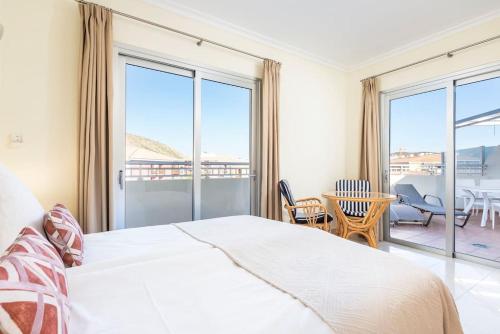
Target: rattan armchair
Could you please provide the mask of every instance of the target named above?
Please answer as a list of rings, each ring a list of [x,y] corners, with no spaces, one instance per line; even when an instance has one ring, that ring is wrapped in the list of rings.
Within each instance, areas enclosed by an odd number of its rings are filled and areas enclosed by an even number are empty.
[[[279,185],[280,191],[285,200],[285,209],[287,210],[292,224],[301,224],[322,229],[326,231],[330,231],[330,223],[334,218],[330,215],[329,215],[326,208],[322,203],[320,199],[315,197],[309,197],[295,200],[292,194],[287,180],[280,180]]]

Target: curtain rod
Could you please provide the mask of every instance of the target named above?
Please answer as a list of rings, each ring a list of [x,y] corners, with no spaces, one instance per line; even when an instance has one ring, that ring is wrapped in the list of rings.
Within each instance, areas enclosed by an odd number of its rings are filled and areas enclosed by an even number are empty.
[[[133,20],[146,24],[150,25],[182,35],[198,40],[196,44],[200,46],[204,43],[211,44],[223,48],[239,53],[252,57],[263,60],[269,59],[243,50],[241,50],[209,39],[200,36],[189,33],[173,28],[148,20],[135,16],[117,10],[110,8],[106,8],[114,14]],[[82,0],[73,0],[76,2],[82,4],[96,4],[94,3]]]
[[[401,70],[407,68],[423,63],[439,58],[446,56],[446,57],[450,58],[454,56],[454,53],[470,48],[486,43],[499,39],[500,35],[496,35],[486,39],[470,44],[445,52],[423,59],[409,64],[392,69],[366,78],[361,80],[360,81],[381,76]]]

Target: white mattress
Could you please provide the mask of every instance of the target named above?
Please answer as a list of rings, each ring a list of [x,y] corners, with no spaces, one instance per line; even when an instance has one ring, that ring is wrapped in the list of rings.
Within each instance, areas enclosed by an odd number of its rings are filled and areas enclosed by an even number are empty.
[[[189,237],[172,226],[165,225],[85,235],[85,258],[83,266],[67,269],[69,290],[72,310],[70,324],[71,333],[171,333],[176,334],[223,333],[298,333],[331,333],[331,329],[314,313],[297,300],[265,283],[237,266],[220,251]]]

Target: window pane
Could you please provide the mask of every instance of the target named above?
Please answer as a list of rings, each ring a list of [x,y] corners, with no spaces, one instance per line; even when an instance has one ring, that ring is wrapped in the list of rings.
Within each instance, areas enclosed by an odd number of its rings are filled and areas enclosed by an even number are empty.
[[[249,156],[250,148],[250,130],[251,90],[207,80],[202,80],[201,144],[202,148],[201,162],[202,166],[201,195],[201,219],[243,214],[250,214],[250,160]]]
[[[390,177],[391,193],[400,195],[402,202],[391,204],[391,224],[390,233],[391,237],[441,249],[445,249],[445,218],[444,214],[445,180],[444,152],[446,148],[446,89],[440,89],[420,94],[391,100],[390,107]]]
[[[193,78],[132,65],[127,65],[126,70],[126,202],[126,227],[134,227],[186,221],[192,220],[192,163],[193,141]]]
[[[470,215],[466,226],[455,228],[455,251],[493,260],[500,261],[500,229],[493,229],[493,220],[498,217],[500,209],[500,135],[499,131],[500,121],[500,78],[495,78],[456,87],[456,176],[456,210]],[[456,215],[455,220],[457,225],[463,225],[468,217]]]

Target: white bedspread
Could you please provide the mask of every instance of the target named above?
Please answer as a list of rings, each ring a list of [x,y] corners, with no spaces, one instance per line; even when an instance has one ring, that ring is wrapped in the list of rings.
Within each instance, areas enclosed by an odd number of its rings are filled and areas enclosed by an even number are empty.
[[[223,218],[207,223],[200,221],[175,224],[181,229],[195,238],[208,243],[222,250],[236,263],[261,279],[297,298],[313,310],[337,333],[463,333],[454,301],[448,289],[440,279],[430,272],[389,254],[333,236],[317,229],[286,224],[279,222],[246,216],[235,222],[233,217]]]
[[[84,266],[67,269],[69,290],[72,310],[70,322],[72,333],[84,334],[89,333],[144,334],[165,333],[180,334],[291,333],[330,334],[331,330],[316,314],[288,295],[277,290],[238,267],[220,251],[193,239],[171,225],[158,226],[85,235],[86,256]]]
[[[238,267],[221,251],[205,243],[196,240],[174,227],[168,225],[85,235],[85,265],[67,270],[72,312],[70,322],[72,333],[187,333],[273,333],[311,333],[461,333],[453,301],[441,281],[430,273],[387,254],[310,229],[248,216],[238,216],[178,224],[179,227],[222,248],[245,269]],[[254,271],[287,292],[283,292],[246,271]],[[326,271],[319,268],[315,260],[329,258]],[[297,282],[290,285],[288,281],[278,278],[284,275]],[[319,294],[316,287],[322,286],[325,290]],[[311,300],[319,299],[319,304],[311,305]],[[305,287],[305,291],[294,291],[299,286]],[[323,303],[328,306],[328,311],[319,306]],[[271,264],[283,275],[277,275]],[[301,301],[290,296],[300,297]]]

